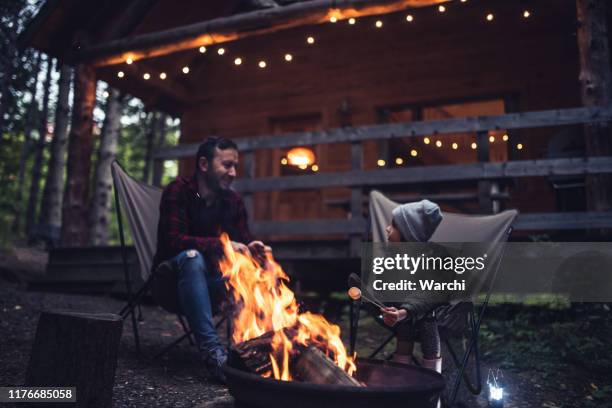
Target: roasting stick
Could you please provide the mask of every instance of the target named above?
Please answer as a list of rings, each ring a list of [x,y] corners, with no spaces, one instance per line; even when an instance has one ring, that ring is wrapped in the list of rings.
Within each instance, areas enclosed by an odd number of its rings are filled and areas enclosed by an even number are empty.
[[[352,287],[348,290],[348,294],[351,299],[356,300],[363,299],[369,302],[382,309],[386,307],[379,302],[364,295],[362,291],[358,288],[356,287]]]

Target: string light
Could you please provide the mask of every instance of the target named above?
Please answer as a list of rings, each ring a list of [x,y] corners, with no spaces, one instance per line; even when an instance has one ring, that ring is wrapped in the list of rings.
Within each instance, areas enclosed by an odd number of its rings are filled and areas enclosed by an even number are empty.
[[[476,150],[477,148],[477,143],[473,142],[472,144],[471,142],[471,149]]]
[[[108,91],[104,91],[103,93],[103,97],[106,98],[110,97],[109,96],[109,95]]]
[[[413,22],[414,18],[413,15],[409,14],[406,17],[406,21],[409,22]]]
[[[418,153],[417,150],[413,149],[412,149],[410,153],[411,156],[413,157],[417,157]]]
[[[440,13],[444,13],[446,11],[446,7],[443,5],[439,5],[438,10]]]
[[[430,139],[427,137],[426,136],[423,140],[424,143],[428,145],[429,143],[430,145]]]
[[[459,0],[463,3],[464,3],[468,0]]]
[[[207,51],[207,48],[205,46],[201,46],[200,48],[199,46],[199,52],[203,54]]]
[[[308,39],[306,40],[308,44],[314,44],[315,40],[314,37],[310,36],[306,38]]]
[[[311,166],[311,170],[314,172],[317,172],[319,169],[318,165],[314,164]]]
[[[119,71],[117,74],[117,75],[119,78],[123,78],[125,75],[123,71]]]
[[[293,56],[290,54],[285,54],[284,59],[286,60],[284,61],[291,62],[293,60]]]
[[[150,74],[148,73],[144,73],[143,75],[143,79],[145,80],[149,80],[150,78]]]
[[[436,143],[435,143],[438,148],[442,147],[442,142],[439,140],[437,140]]]
[[[218,55],[224,55],[225,53],[225,49],[223,48],[219,48],[217,51]]]
[[[488,15],[487,13],[486,20],[489,21],[493,21],[494,17],[495,16],[491,13],[489,13]]]
[[[529,18],[531,14],[530,13],[528,10],[525,10],[523,13],[523,17],[525,18]]]
[[[375,25],[377,28],[381,28],[383,26],[383,22],[381,20],[377,20],[375,24]]]
[[[264,68],[267,66],[266,62],[262,60],[260,62],[259,60],[258,66],[263,69]]]
[[[236,64],[237,66],[242,64],[242,60],[239,56],[238,58],[235,58],[234,62],[235,66]]]
[[[188,74],[190,71],[189,67],[188,66],[184,66],[182,69],[182,71],[184,74]]]
[[[288,163],[288,162],[287,158],[282,158],[281,160],[281,164],[283,165],[287,165]]]
[[[128,57],[126,61],[126,64],[131,65],[133,63],[133,59],[130,57]]]
[[[504,134],[502,137],[502,139],[505,143],[506,142],[510,139],[509,138],[508,134]]]
[[[457,150],[458,148],[458,144],[456,143],[452,143],[452,148],[453,150]]]
[[[523,148],[523,144],[519,143],[516,145],[517,150],[522,150]]]
[[[386,163],[385,160],[381,159],[378,159],[377,164],[380,168],[381,167],[385,166]]]
[[[354,18],[350,18],[348,21],[348,22],[350,25],[354,25],[356,23],[356,19]]]
[[[337,22],[337,18],[335,16],[331,16],[329,21],[332,23],[336,23]]]
[[[300,164],[299,166],[298,164],[298,169],[299,167],[302,171],[303,170],[307,169],[308,165],[304,164]]]
[[[166,73],[165,72],[161,72],[159,75],[159,77],[161,80],[165,80],[167,77]]]
[[[490,143],[494,143],[495,142],[495,138],[492,134],[490,137],[489,135],[489,141]]]
[[[402,165],[403,163],[403,159],[401,157],[397,157],[395,160],[396,165]]]

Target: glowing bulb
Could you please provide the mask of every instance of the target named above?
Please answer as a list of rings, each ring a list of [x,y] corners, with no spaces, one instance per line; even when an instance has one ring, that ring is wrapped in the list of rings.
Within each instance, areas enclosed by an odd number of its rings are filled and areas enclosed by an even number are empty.
[[[109,96],[109,93],[106,91],[103,92],[103,97],[106,98],[110,97]]]
[[[317,172],[319,169],[318,165],[314,164],[311,168],[313,172]]]
[[[235,58],[234,62],[235,66],[236,64],[237,66],[242,64],[242,59],[238,57],[239,58]]]
[[[161,80],[165,80],[167,77],[166,73],[165,72],[161,72],[159,75],[159,77]]]
[[[417,150],[413,149],[412,149],[410,153],[411,156],[413,157],[417,157],[418,153]]]
[[[438,8],[438,10],[440,13],[444,13],[446,11],[446,7],[444,5],[440,5]]]
[[[207,49],[205,46],[201,46],[200,48],[199,46],[199,52],[203,54],[204,53],[208,50]]]
[[[292,61],[293,57],[291,54],[285,54],[284,59],[286,59],[284,60],[288,62]]]
[[[523,144],[519,143],[518,143],[516,147],[518,151],[519,150],[522,150],[523,148]]]
[[[144,73],[143,76],[144,80],[149,80],[150,78],[150,74],[148,73]]]
[[[288,162],[287,158],[282,158],[281,160],[281,164],[283,165],[287,165],[288,163]]]
[[[406,17],[406,21],[409,22],[413,22],[414,18],[412,15],[408,14]]]
[[[383,22],[381,20],[377,20],[375,24],[375,25],[377,28],[381,28],[383,26]]]
[[[119,78],[123,78],[125,74],[124,73],[123,71],[119,71],[117,74],[117,75]]]
[[[494,15],[492,13],[488,13],[490,14],[487,14],[486,19],[488,21],[492,21],[494,19]]]
[[[463,3],[464,3],[468,0],[459,0]]]
[[[490,399],[498,401],[503,399],[503,388],[492,385],[490,385]]]
[[[259,61],[258,66],[263,69],[264,68],[265,68],[267,64],[266,63],[266,62],[262,60],[263,61]]]
[[[471,142],[471,148],[474,150],[478,149],[477,148],[477,143],[473,142],[472,144]]]
[[[354,25],[356,23],[356,19],[354,18],[350,18],[348,21],[348,22],[350,25]]]
[[[494,143],[495,142],[495,138],[492,134],[490,137],[489,135],[489,141],[490,143]]]
[[[184,74],[188,74],[190,70],[188,66],[184,66],[182,69],[182,71]]]
[[[452,143],[452,146],[451,146],[453,150],[457,150],[458,148],[458,144],[456,143]]]
[[[502,137],[502,139],[505,143],[506,142],[510,139],[509,138],[508,134],[504,134]]]
[[[133,63],[133,59],[130,57],[128,57],[126,61],[126,64],[131,65]]]
[[[442,147],[442,142],[439,140],[437,140],[435,144],[436,144],[437,147]]]
[[[402,165],[403,163],[403,159],[400,157],[399,157],[395,159],[395,163],[398,165]]]
[[[219,48],[217,51],[218,55],[224,55],[225,53],[225,49],[223,48]]]
[[[386,163],[385,160],[381,159],[378,159],[377,164],[380,168],[381,167],[385,166]]]
[[[523,17],[525,18],[529,18],[531,14],[530,13],[528,10],[525,10],[523,13]]]
[[[329,21],[332,23],[336,23],[337,22],[337,18],[335,16],[331,16]]]
[[[425,144],[430,144],[430,139],[427,137],[426,136],[423,140]]]
[[[306,40],[308,44],[314,44],[315,40],[314,37],[310,36],[306,38],[308,39]]]

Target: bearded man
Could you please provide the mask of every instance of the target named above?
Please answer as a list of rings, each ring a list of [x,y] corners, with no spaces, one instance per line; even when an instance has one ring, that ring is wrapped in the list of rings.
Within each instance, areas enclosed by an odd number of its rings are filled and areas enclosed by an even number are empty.
[[[235,178],[238,164],[238,149],[235,143],[225,138],[209,137],[197,149],[195,174],[190,177],[179,177],[165,188],[161,201],[156,254],[154,264],[158,274],[169,272],[175,275],[176,287],[165,288],[170,291],[176,291],[179,312],[185,315],[194,334],[199,352],[210,375],[216,380],[225,381],[221,368],[227,359],[227,352],[221,343],[213,323],[213,312],[226,296],[226,289],[218,265],[223,253],[220,235],[227,232],[235,251],[250,252],[257,258],[265,257],[265,248],[262,242],[253,240],[249,230],[246,210],[242,199],[230,186]]]

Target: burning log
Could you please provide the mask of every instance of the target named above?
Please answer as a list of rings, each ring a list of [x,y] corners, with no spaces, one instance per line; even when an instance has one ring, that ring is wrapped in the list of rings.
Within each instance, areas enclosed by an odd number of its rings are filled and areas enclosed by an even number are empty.
[[[295,372],[299,379],[305,382],[310,382],[318,384],[329,384],[355,386],[364,386],[361,383],[349,375],[318,349],[311,346],[302,351],[299,358],[295,364]]]
[[[271,331],[258,337],[233,345],[230,350],[230,357],[232,364],[237,367],[259,375],[263,375],[272,372],[272,366],[269,354],[273,353],[272,342],[275,333]],[[297,333],[297,329],[291,328],[282,329],[288,338],[292,339]]]

